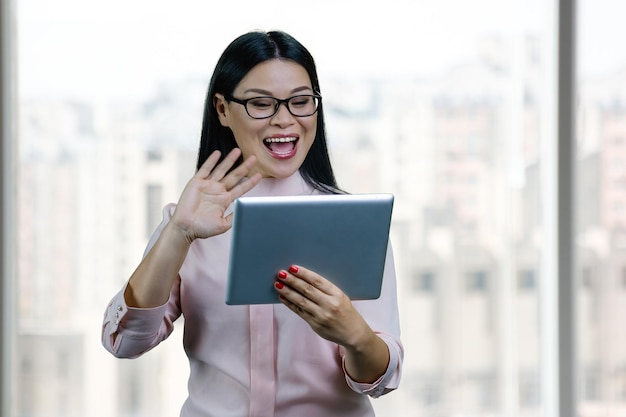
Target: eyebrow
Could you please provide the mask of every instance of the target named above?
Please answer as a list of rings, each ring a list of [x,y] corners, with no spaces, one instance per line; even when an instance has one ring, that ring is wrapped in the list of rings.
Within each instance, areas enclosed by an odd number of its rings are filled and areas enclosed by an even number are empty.
[[[251,88],[244,91],[243,94],[250,93],[256,93],[265,95],[270,96],[272,96],[272,93],[266,90],[262,89],[255,88]],[[313,88],[306,86],[302,86],[291,90],[290,94],[299,93],[304,91],[308,91],[313,92]]]

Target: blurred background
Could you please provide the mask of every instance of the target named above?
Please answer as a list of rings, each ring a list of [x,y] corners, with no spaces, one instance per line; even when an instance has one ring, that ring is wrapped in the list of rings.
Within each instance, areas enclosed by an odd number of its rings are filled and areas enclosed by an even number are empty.
[[[251,29],[284,29],[302,42],[316,58],[324,103],[331,156],[340,186],[353,193],[392,192],[396,197],[391,235],[397,264],[402,329],[406,355],[401,389],[374,401],[379,417],[552,417],[550,392],[556,336],[549,333],[555,299],[544,296],[554,287],[556,258],[549,247],[555,220],[550,184],[554,184],[557,64],[557,0],[455,0],[319,1],[306,4],[280,0],[227,2],[143,0],[12,0],[15,22],[14,38],[16,155],[15,264],[13,317],[14,343],[10,360],[11,417],[163,417],[177,415],[186,395],[188,366],[182,347],[182,321],[172,336],[156,349],[135,360],[116,360],[100,346],[101,319],[106,305],[134,270],[166,203],[175,201],[194,170],[205,92],[218,56],[233,38]],[[569,278],[576,288],[575,342],[579,415],[586,417],[626,416],[626,91],[626,30],[621,23],[626,7],[621,0],[579,0],[576,39],[575,268]]]

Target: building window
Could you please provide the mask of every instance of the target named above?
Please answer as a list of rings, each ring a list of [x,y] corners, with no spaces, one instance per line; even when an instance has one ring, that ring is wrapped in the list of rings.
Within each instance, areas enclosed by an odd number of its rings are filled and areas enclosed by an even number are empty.
[[[581,285],[583,290],[589,290],[592,288],[593,282],[593,270],[590,266],[586,266],[582,268],[581,275]]]
[[[153,148],[147,150],[146,154],[146,158],[148,162],[158,162],[162,161],[163,158],[161,149]]]
[[[531,290],[535,289],[537,285],[536,270],[532,269],[523,269],[518,272],[518,290]]]
[[[490,373],[474,375],[469,376],[469,382],[470,382],[474,392],[474,401],[476,406],[482,409],[487,409],[493,407],[495,403],[495,399],[498,395],[495,377]]]
[[[482,292],[487,290],[488,284],[488,272],[485,270],[473,270],[466,273],[466,287],[469,292]]]
[[[622,402],[626,402],[626,366],[623,365],[617,368],[615,372],[616,386],[616,400]]]
[[[161,185],[149,184],[146,189],[146,236],[150,236],[159,224],[162,218],[161,213],[163,202],[163,188]]]
[[[442,391],[442,385],[440,381],[436,379],[426,379],[421,382],[419,386],[417,395],[421,404],[426,407],[430,407],[438,405],[441,401]]]
[[[600,373],[595,369],[586,369],[582,377],[582,400],[593,401],[599,399],[600,387]]]
[[[436,284],[436,275],[433,271],[427,270],[425,271],[421,271],[416,273],[413,280],[413,288],[414,292],[419,293],[434,293]]]
[[[527,375],[521,375],[519,379],[519,403],[521,407],[528,408],[535,408],[541,406],[540,381],[538,375],[534,373]]]

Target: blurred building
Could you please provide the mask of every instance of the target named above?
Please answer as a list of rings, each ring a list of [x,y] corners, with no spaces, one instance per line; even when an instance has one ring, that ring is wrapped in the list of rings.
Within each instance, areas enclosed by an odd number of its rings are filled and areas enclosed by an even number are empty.
[[[403,337],[407,353],[401,390],[375,402],[381,415],[410,416],[463,416],[541,415],[541,379],[539,286],[542,233],[540,190],[541,88],[535,39],[523,45],[526,71],[515,75],[506,65],[509,46],[494,40],[485,44],[484,55],[435,79],[361,80],[322,80],[331,154],[340,186],[351,192],[393,192],[396,196],[392,235],[397,264]],[[176,199],[194,170],[206,80],[189,80],[160,88],[151,99],[141,103],[92,103],[29,101],[21,103],[18,242],[19,324],[18,409],[21,416],[176,416],[185,396],[187,368],[179,330],[157,349],[134,361],[113,359],[100,345],[100,324],[107,301],[119,290],[139,261],[148,238],[160,220],[163,205]],[[611,78],[584,82],[579,95],[578,228],[580,259],[580,281],[580,343],[585,417],[626,415],[626,339],[622,326],[626,305],[626,72]]]

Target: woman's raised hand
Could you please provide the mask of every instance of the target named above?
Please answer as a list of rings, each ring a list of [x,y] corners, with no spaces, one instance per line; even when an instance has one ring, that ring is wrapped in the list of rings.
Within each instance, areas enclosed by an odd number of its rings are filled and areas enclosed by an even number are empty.
[[[179,200],[171,221],[184,235],[189,243],[198,238],[205,238],[223,233],[232,226],[232,213],[225,217],[225,210],[234,200],[247,192],[260,182],[261,174],[257,173],[246,179],[257,159],[253,156],[248,158],[234,170],[228,172],[241,155],[241,151],[235,147],[219,165],[220,151],[214,151],[187,184]]]

